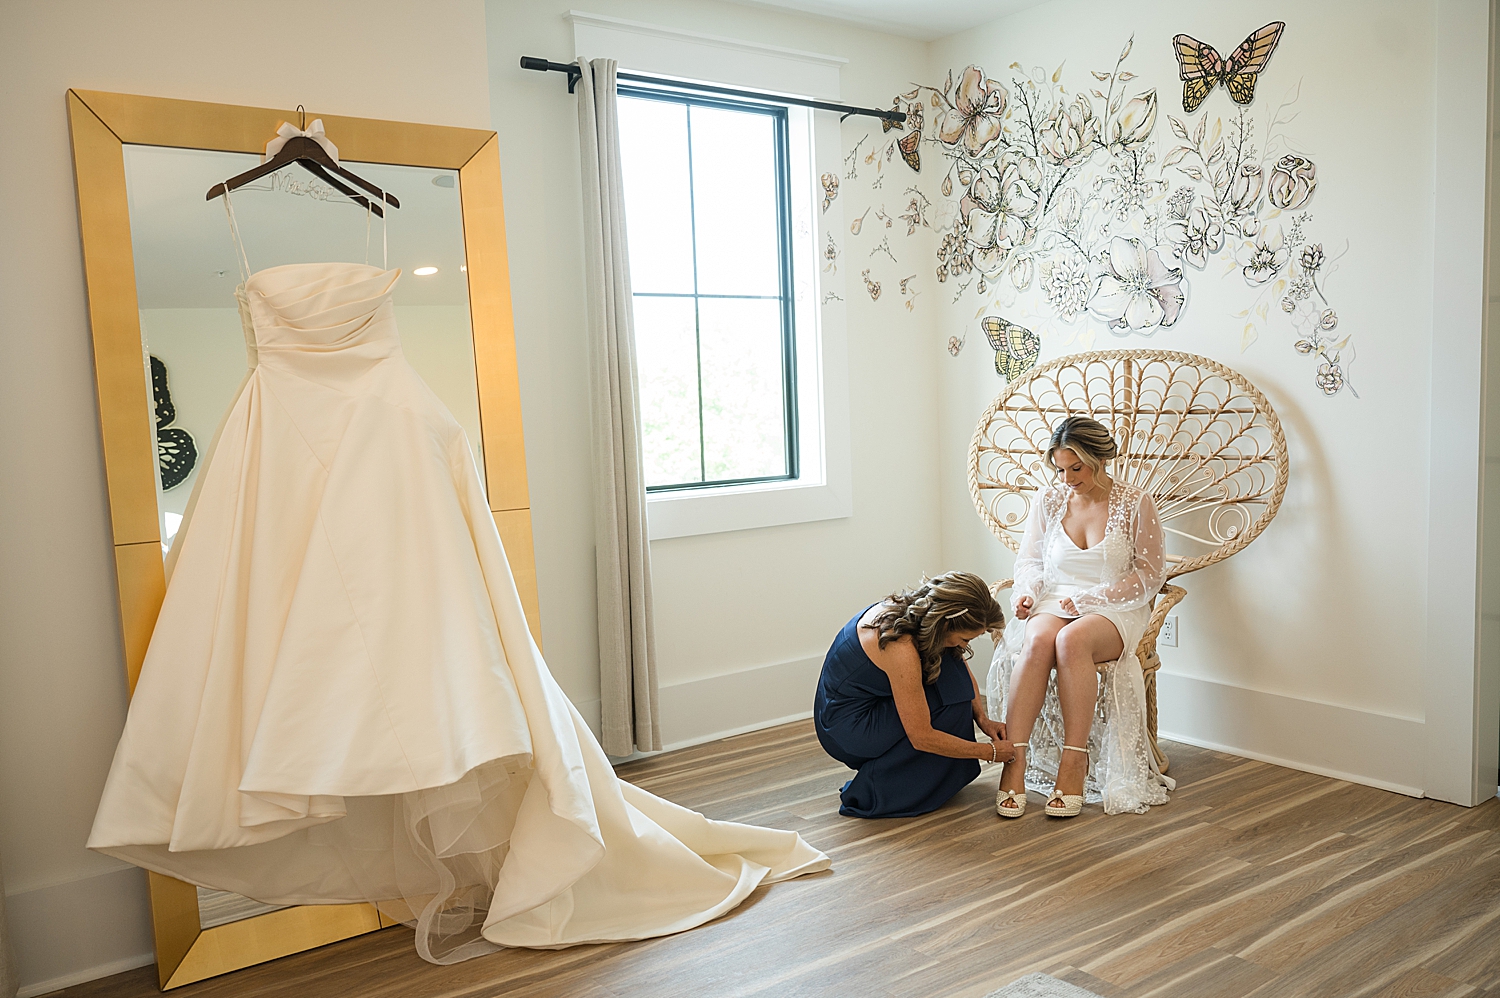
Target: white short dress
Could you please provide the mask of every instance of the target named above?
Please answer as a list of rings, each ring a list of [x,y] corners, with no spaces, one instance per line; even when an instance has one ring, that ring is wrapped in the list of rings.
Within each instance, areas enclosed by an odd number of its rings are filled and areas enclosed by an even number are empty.
[[[1028,595],[1035,601],[1033,611],[1068,619],[1092,613],[1106,618],[1118,629],[1125,650],[1105,672],[1089,741],[1090,771],[1085,788],[1086,801],[1103,804],[1107,813],[1144,812],[1152,805],[1164,803],[1174,782],[1159,772],[1146,732],[1144,677],[1136,651],[1150,618],[1152,602],[1166,579],[1163,531],[1150,496],[1136,487],[1116,481],[1111,488],[1105,535],[1099,543],[1082,550],[1062,528],[1070,490],[1059,484],[1042,489],[1033,505],[1016,561],[1012,605]],[[1026,778],[1027,787],[1045,793],[1053,787],[1064,740],[1061,713],[1054,677],[1050,678],[1044,706],[1031,735]],[[993,658],[988,685],[992,716],[1003,717],[1010,676],[1020,651],[1027,624],[1013,617]],[[1069,614],[1060,603],[1070,598],[1080,614]]]

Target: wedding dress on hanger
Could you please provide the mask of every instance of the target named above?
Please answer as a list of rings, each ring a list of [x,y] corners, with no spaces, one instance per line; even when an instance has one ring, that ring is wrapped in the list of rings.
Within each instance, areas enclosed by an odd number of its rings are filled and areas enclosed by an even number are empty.
[[[1163,531],[1150,497],[1140,488],[1116,481],[1111,485],[1105,534],[1099,543],[1081,550],[1062,528],[1069,490],[1059,483],[1043,488],[1034,500],[1015,563],[1012,604],[1028,595],[1035,601],[1033,611],[1069,618],[1059,601],[1070,596],[1080,614],[1096,613],[1113,622],[1124,643],[1120,658],[1107,668],[1100,685],[1088,746],[1090,761],[1084,796],[1088,803],[1102,803],[1106,813],[1143,812],[1166,801],[1176,782],[1160,773],[1147,735],[1144,676],[1136,651],[1150,619],[1152,601],[1166,580]],[[1031,735],[1025,777],[1027,788],[1045,794],[1052,790],[1065,741],[1055,673],[1049,677],[1043,706]],[[1004,717],[1010,678],[1022,647],[1027,623],[1013,617],[997,645],[987,683],[992,716]]]
[[[794,833],[711,820],[617,779],[604,752],[550,673],[532,636],[463,430],[403,358],[390,298],[400,272],[357,263],[295,264],[249,273],[241,249],[243,284],[236,290],[251,367],[209,450],[167,563],[168,586],[90,837],[88,847],[174,878],[276,904],[370,902],[416,928],[416,948],[429,961],[451,963],[505,946],[548,947],[645,938],[691,928],[733,909],[758,885],[828,868],[829,860]]]

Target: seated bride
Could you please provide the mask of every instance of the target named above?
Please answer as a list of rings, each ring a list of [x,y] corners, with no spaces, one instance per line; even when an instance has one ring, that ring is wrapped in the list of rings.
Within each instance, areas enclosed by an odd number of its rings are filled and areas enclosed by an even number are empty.
[[[1012,603],[1015,618],[997,648],[990,678],[991,693],[1004,703],[1004,719],[1017,756],[1002,771],[995,808],[1002,817],[1018,818],[1026,811],[1027,787],[1049,795],[1044,810],[1051,817],[1077,816],[1085,801],[1102,803],[1106,813],[1145,812],[1150,805],[1165,803],[1173,782],[1159,773],[1146,733],[1144,678],[1135,650],[1150,619],[1152,601],[1166,580],[1163,531],[1151,497],[1139,488],[1112,479],[1105,465],[1117,455],[1117,445],[1106,427],[1089,417],[1072,416],[1057,424],[1045,456],[1060,480],[1038,491],[1015,563]],[[1093,728],[1097,705],[1104,720],[1101,731]],[[1106,670],[1101,688],[1097,665],[1113,662]]]

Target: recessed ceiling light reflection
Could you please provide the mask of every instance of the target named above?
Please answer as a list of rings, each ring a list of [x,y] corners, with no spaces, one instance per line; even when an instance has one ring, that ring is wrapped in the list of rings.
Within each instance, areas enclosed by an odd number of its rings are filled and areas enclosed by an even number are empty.
[[[430,276],[438,272],[438,268],[434,266],[424,266],[415,268],[412,273],[416,276]]]

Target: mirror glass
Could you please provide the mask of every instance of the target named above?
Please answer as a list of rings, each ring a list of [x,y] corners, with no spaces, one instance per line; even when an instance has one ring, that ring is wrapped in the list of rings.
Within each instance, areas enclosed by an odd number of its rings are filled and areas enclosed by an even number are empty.
[[[245,338],[234,294],[242,276],[222,197],[205,201],[208,188],[259,164],[257,155],[127,144],[123,146],[144,359],[155,397],[150,416],[158,432],[158,508],[164,551],[174,537],[209,447],[248,370]],[[346,168],[399,198],[402,208],[388,211],[385,223],[294,164],[233,192],[232,206],[252,272],[288,263],[347,261],[402,269],[392,297],[405,358],[455,416],[467,435],[484,481],[477,390],[457,171],[343,161]]]
[[[256,155],[126,144],[123,148],[142,337],[142,358],[153,393],[150,417],[156,427],[158,458],[158,512],[164,554],[171,543],[220,423],[248,374],[246,342],[234,293],[242,275],[222,198],[205,201],[207,189],[260,163]],[[405,357],[465,429],[484,481],[478,401],[457,171],[348,162],[347,168],[400,199],[402,208],[388,211],[385,224],[298,166],[292,165],[232,193],[233,209],[252,271],[290,263],[339,261],[364,262],[403,270],[392,296]],[[198,888],[200,927],[205,929],[276,909],[232,893]]]

